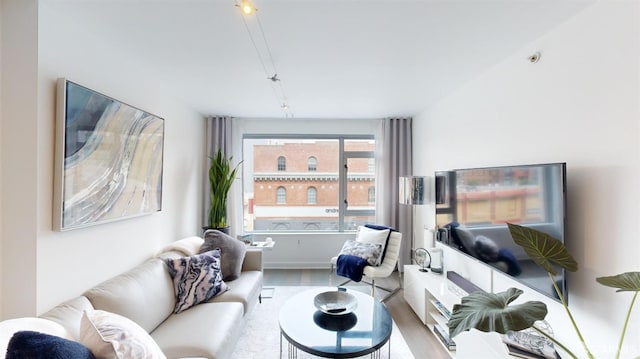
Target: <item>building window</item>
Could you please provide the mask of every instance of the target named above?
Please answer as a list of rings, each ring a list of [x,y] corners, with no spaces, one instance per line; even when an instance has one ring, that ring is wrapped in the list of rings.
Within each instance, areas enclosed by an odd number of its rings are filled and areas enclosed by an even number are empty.
[[[368,161],[368,172],[372,172],[371,173],[375,172],[375,159],[373,158],[369,158]]]
[[[274,135],[245,134],[243,138],[243,174],[244,232],[291,231],[317,231],[338,232],[356,230],[358,226],[375,222],[375,197],[368,190],[376,184],[375,172],[370,170],[375,164],[374,154],[375,141],[373,136],[351,135]],[[274,161],[278,164],[275,172],[273,166]]]
[[[315,187],[309,187],[307,190],[307,203],[310,204],[316,204],[317,202],[317,191]]]
[[[313,172],[317,171],[317,158],[312,156],[308,158],[308,170],[309,172]]]
[[[279,156],[277,159],[277,170],[280,171],[286,171],[286,158],[283,156]]]
[[[276,193],[276,203],[279,204],[286,204],[286,189],[283,187],[281,186],[277,188]]]
[[[368,188],[368,202],[371,203],[375,203],[375,186],[374,188],[373,186]]]

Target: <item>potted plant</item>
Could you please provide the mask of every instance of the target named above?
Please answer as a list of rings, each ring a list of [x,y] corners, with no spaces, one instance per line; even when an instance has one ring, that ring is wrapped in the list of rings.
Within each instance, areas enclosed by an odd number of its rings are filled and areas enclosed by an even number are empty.
[[[546,337],[573,358],[579,358],[570,349],[541,329],[536,326],[535,322],[544,319],[547,314],[547,308],[545,303],[538,301],[529,301],[521,304],[509,305],[523,293],[520,289],[510,288],[506,291],[498,293],[475,292],[463,297],[460,304],[454,305],[448,325],[452,338],[463,332],[474,328],[484,332],[496,332],[504,334],[508,331],[517,331],[530,328]],[[561,241],[543,232],[530,228],[508,223],[509,229],[514,242],[522,247],[530,258],[547,272],[556,291],[588,358],[595,358],[586,343],[583,336],[553,277],[556,273],[553,263],[567,270],[575,272],[578,268],[577,263]],[[605,286],[616,288],[618,292],[634,292],[623,326],[615,358],[619,358],[627,327],[634,304],[640,290],[640,272],[626,272],[619,275],[595,278],[597,282]]]
[[[239,166],[242,161],[233,168],[231,163],[232,157],[226,158],[219,148],[216,155],[211,157],[211,164],[208,172],[210,189],[210,207],[207,226],[203,229],[216,229],[228,233],[227,210],[227,203],[228,193],[236,177]]]

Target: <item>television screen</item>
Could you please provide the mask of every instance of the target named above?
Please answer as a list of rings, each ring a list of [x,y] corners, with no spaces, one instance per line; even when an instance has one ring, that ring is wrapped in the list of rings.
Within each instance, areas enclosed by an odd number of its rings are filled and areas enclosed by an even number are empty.
[[[514,243],[506,224],[512,223],[540,230],[565,243],[566,163],[561,163],[540,164],[452,170],[436,172],[436,220],[439,231],[438,240],[512,277],[516,280],[556,300],[559,299],[546,271],[536,265],[527,255],[521,247]],[[565,271],[558,267],[558,275],[554,278],[566,301],[567,297]]]

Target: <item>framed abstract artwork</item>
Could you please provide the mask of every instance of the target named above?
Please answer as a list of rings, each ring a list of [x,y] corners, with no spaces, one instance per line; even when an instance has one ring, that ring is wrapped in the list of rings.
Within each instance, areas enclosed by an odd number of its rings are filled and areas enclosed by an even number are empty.
[[[53,230],[64,231],[161,211],[164,134],[164,119],[60,77],[57,84],[57,93],[54,204]]]

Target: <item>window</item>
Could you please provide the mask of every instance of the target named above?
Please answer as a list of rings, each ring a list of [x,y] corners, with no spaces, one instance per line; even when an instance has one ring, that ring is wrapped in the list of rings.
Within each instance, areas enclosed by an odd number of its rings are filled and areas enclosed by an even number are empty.
[[[309,172],[313,172],[317,171],[317,161],[316,157],[312,157],[314,156],[308,158],[308,170]]]
[[[275,137],[271,135],[254,135],[246,134],[243,139],[244,232],[295,231],[336,231],[355,230],[358,226],[375,221],[375,191],[372,196],[370,188],[375,187],[375,172],[370,169],[375,166],[374,157],[375,141],[372,136],[344,136],[284,135]],[[278,164],[274,170],[273,162]],[[322,163],[320,169],[317,163]]]
[[[375,172],[375,159],[373,158],[369,158],[368,161],[368,172]]]
[[[307,203],[310,204],[316,204],[317,202],[317,189],[314,187],[309,187],[307,190]]]
[[[286,204],[286,190],[285,188],[281,186],[282,187],[278,187],[276,191],[276,203],[279,204]]]
[[[279,156],[277,159],[277,170],[280,171],[286,171],[286,158],[282,156]]]
[[[368,202],[371,203],[375,203],[375,187],[371,186],[373,187],[369,187],[368,192]]]

